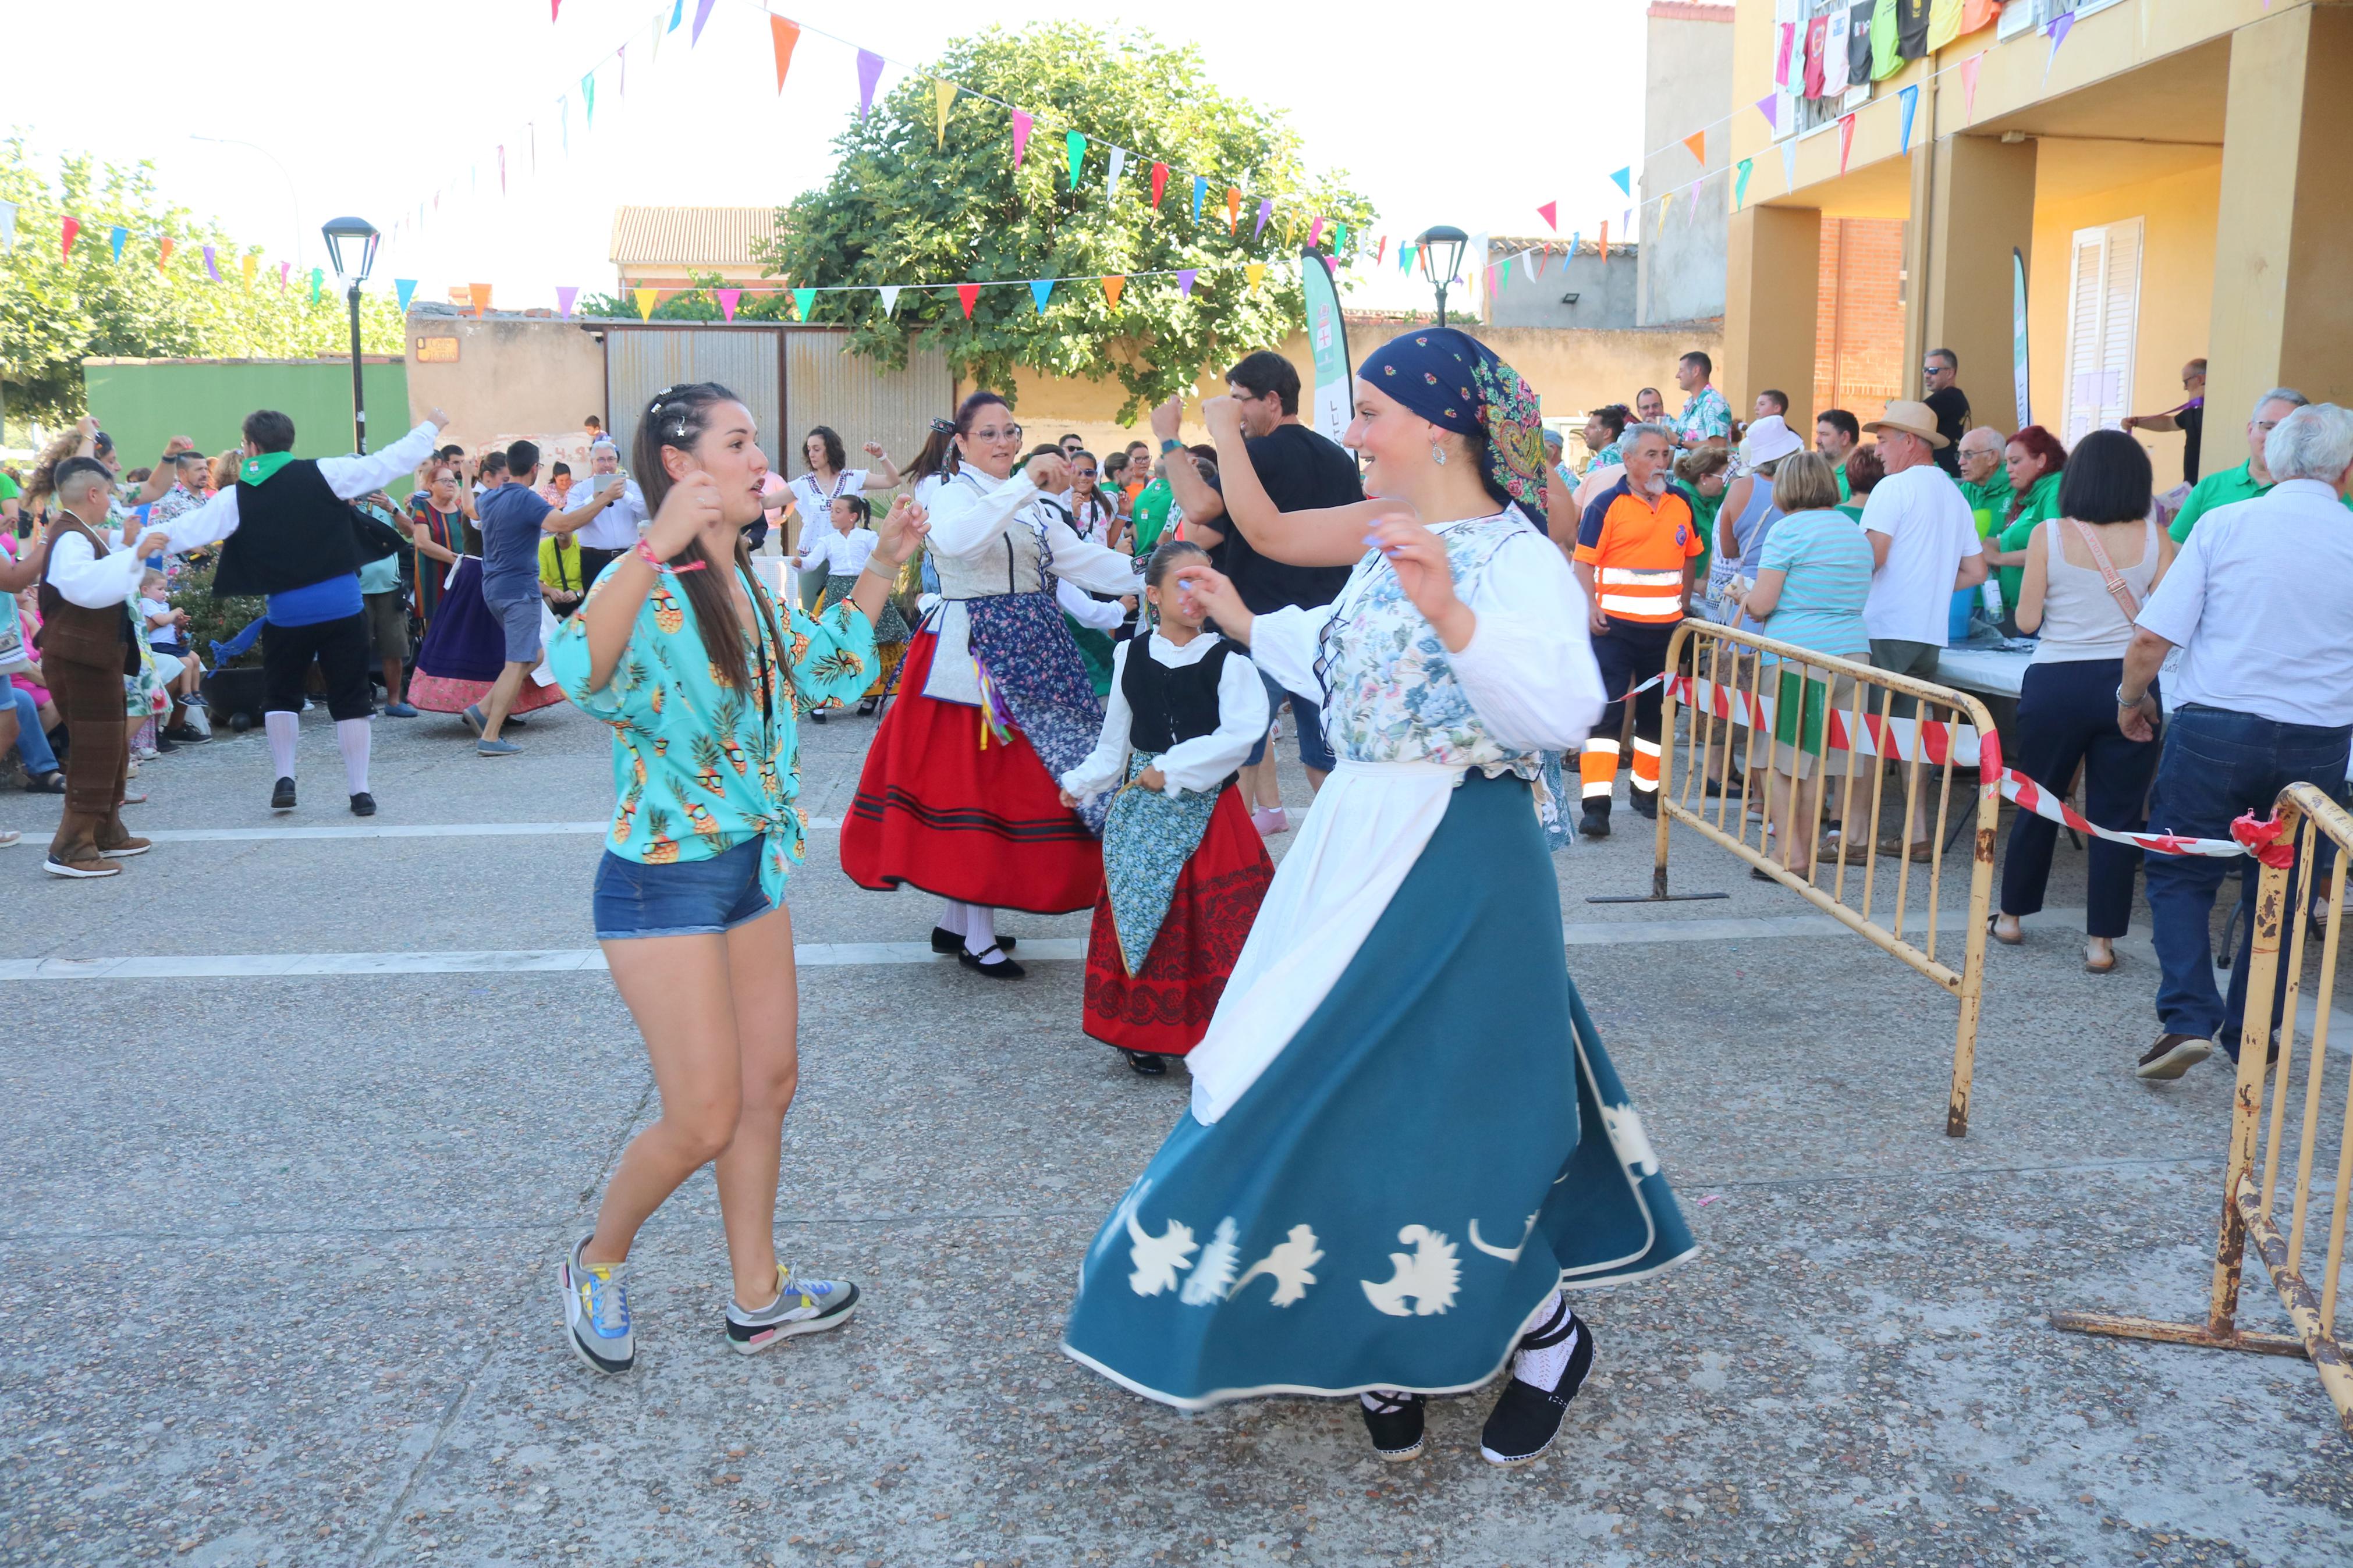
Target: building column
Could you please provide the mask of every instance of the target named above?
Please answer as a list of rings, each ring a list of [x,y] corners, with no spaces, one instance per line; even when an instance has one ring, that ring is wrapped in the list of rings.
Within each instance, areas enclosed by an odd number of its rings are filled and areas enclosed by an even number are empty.
[[[1727,228],[1725,360],[1715,379],[1738,417],[1745,418],[1757,393],[1768,386],[1786,389],[1793,401],[1788,419],[1792,429],[1811,433],[1820,237],[1820,211],[1811,207],[1749,206],[1731,216]]]
[[[2020,427],[2015,395],[2012,248],[2023,255],[2031,274],[2037,150],[2032,142],[2005,143],[1993,137],[1956,134],[1914,153],[1913,215],[1905,234],[1906,310],[1905,398],[1921,398],[1920,367],[1932,349],[1949,348],[1959,359],[1958,384],[1970,399],[1973,424],[1994,426],[2007,435]]]
[[[2353,399],[2353,291],[2347,289],[2346,258],[2353,253],[2353,207],[2343,199],[2346,173],[2353,164],[2353,100],[2344,89],[2353,76],[2353,12],[2334,5],[2282,9],[2238,29],[2232,39],[2210,341],[2208,470],[2237,459],[2237,433],[2259,394],[2277,384],[2297,388],[2317,402]]]

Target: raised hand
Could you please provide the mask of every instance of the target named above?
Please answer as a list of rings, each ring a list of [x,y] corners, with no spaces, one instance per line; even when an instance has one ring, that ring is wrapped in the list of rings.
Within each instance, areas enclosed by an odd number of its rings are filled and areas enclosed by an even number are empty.
[[[676,555],[706,529],[716,527],[724,520],[719,485],[708,473],[697,468],[685,475],[670,489],[645,539],[655,554],[665,562]]]
[[[1049,494],[1057,494],[1070,488],[1069,466],[1059,455],[1041,454],[1029,461],[1026,471],[1030,482],[1040,491]]]
[[[880,443],[870,441],[862,445],[862,451],[870,457],[881,461],[885,457],[885,449]]]
[[[1194,562],[1177,567],[1174,574],[1185,615],[1215,620],[1223,633],[1247,645],[1254,618],[1229,579],[1205,563]]]
[[[439,430],[446,429],[450,422],[450,416],[441,408],[436,405],[427,412],[427,419]]]
[[[1181,393],[1153,407],[1150,416],[1150,426],[1156,437],[1162,441],[1177,438],[1180,431],[1185,398]]]
[[[876,552],[895,569],[915,554],[929,530],[927,510],[910,496],[902,494],[896,499],[890,511],[876,526],[878,541]]]
[[[1410,601],[1452,650],[1467,645],[1474,621],[1455,593],[1451,563],[1443,542],[1420,523],[1391,517],[1376,524],[1366,537],[1366,544],[1386,557]]]
[[[1241,428],[1240,405],[1230,395],[1220,395],[1204,400],[1201,410],[1203,421],[1208,427],[1213,437],[1238,435]]]

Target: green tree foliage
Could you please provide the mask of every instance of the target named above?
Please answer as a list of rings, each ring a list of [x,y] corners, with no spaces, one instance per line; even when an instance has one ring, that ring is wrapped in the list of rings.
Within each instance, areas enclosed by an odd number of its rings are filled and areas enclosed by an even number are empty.
[[[718,273],[691,273],[690,289],[670,293],[659,301],[645,319],[666,321],[722,321],[726,318],[715,292],[728,284]],[[739,300],[734,321],[777,321],[792,319],[789,297],[774,291],[744,292]],[[617,293],[596,295],[583,293],[575,303],[576,317],[638,320],[636,300],[626,290]]]
[[[300,357],[349,353],[349,310],[331,273],[313,305],[308,277],[294,277],[281,289],[275,260],[160,196],[149,163],[125,167],[77,154],[63,158],[53,184],[27,159],[22,141],[0,142],[0,198],[17,204],[16,241],[0,254],[0,369],[11,432],[27,417],[55,426],[85,410],[81,363],[89,357]],[[367,353],[399,354],[405,346],[403,320],[391,296],[369,293],[362,300],[363,347]],[[61,221],[69,213],[82,224],[69,257],[60,255]],[[112,255],[109,228],[118,225],[131,232],[119,262]],[[211,280],[202,252],[213,245],[222,281]],[[251,287],[242,278],[242,258],[258,258]],[[174,248],[160,267],[161,236],[172,237]]]
[[[1192,384],[1201,369],[1287,340],[1302,318],[1295,258],[1316,215],[1326,217],[1324,244],[1345,224],[1352,254],[1372,209],[1337,174],[1311,177],[1278,113],[1217,90],[1196,51],[1065,22],[952,41],[936,67],[940,76],[1026,110],[1036,121],[1020,170],[1012,167],[1010,110],[976,95],[959,94],[940,147],[932,79],[911,78],[835,139],[839,160],[829,183],[786,205],[763,265],[797,286],[926,284],[1060,279],[1042,313],[1027,288],[984,288],[968,321],[952,288],[903,294],[893,317],[866,290],[815,295],[811,319],[850,325],[852,348],[902,365],[912,333],[933,332],[968,379],[1011,393],[1016,365],[1060,375],[1117,378],[1129,393],[1122,417]],[[1069,180],[1065,133],[1074,128],[1090,137],[1075,190]],[[1109,153],[1115,145],[1128,153],[1115,200],[1105,195]],[[1155,160],[1173,170],[1163,201],[1153,207],[1150,175]],[[1204,268],[1189,299],[1172,277],[1140,276],[1187,268]],[[1199,223],[1191,218],[1191,175],[1211,181]],[[1229,237],[1224,194],[1229,184],[1243,192],[1240,223]],[[1255,294],[1247,289],[1241,263],[1272,262]],[[1095,279],[1107,273],[1131,278],[1115,305]],[[1259,202],[1271,197],[1276,210],[1263,235],[1252,236]]]

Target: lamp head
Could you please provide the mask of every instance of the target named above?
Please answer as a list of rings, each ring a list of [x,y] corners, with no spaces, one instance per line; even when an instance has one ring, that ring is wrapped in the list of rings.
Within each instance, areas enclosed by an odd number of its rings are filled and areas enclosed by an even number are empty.
[[[1455,226],[1441,225],[1425,230],[1418,238],[1419,254],[1427,277],[1435,283],[1450,282],[1457,276],[1469,237],[1464,231]]]
[[[381,236],[373,225],[353,216],[332,219],[322,227],[332,264],[338,275],[354,283],[364,282],[371,271]]]

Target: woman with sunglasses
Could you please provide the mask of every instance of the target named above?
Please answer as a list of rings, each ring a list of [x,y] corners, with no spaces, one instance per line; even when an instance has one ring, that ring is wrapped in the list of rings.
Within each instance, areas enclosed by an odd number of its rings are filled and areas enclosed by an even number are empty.
[[[947,900],[932,945],[993,980],[1022,975],[994,930],[997,907],[1056,915],[1092,908],[1102,883],[1101,801],[1077,811],[1060,805],[1059,778],[1093,752],[1103,713],[1055,596],[1060,585],[1119,595],[1137,592],[1135,564],[1129,557],[1079,537],[1050,499],[1067,487],[1068,462],[1057,452],[1036,454],[1017,472],[1023,434],[1002,396],[983,389],[965,399],[953,424],[955,472],[930,497],[928,542],[942,596],[916,632],[900,670],[899,697],[878,728],[841,837],[842,868],[859,885],[879,890],[909,884]]]

